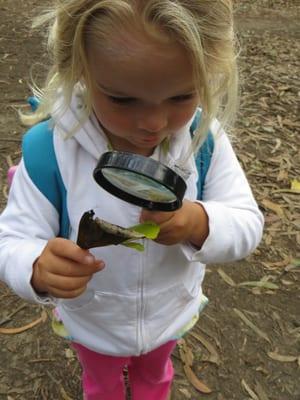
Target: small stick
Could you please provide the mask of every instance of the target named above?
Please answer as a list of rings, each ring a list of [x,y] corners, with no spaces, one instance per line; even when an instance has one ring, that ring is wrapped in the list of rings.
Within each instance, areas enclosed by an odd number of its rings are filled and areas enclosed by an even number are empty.
[[[13,316],[21,310],[27,306],[27,304],[23,304],[21,305],[10,314],[8,315],[0,321],[0,326],[10,321],[12,316]]]

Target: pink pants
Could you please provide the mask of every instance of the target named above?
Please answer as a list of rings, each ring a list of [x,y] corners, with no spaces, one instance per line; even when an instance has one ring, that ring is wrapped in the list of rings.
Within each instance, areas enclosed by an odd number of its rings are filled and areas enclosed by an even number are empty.
[[[100,354],[90,350],[79,344],[73,342],[73,346],[77,352],[83,371],[82,377],[84,397],[85,400],[125,400],[125,387],[123,379],[123,370],[124,366],[128,366],[129,380],[132,400],[167,400],[172,382],[174,373],[170,356],[173,350],[176,345],[176,341],[171,341],[148,353],[139,356],[117,357]]]

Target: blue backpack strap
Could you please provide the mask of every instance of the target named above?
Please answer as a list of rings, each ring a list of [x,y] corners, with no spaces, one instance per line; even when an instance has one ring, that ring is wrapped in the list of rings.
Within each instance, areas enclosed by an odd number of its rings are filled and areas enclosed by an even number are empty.
[[[52,204],[56,209],[60,217],[60,228],[59,237],[69,238],[69,219],[66,204],[66,190],[58,166],[53,143],[53,131],[50,125],[50,121],[46,120],[32,127],[23,137],[22,150],[23,157],[26,169],[31,179],[36,186]]]
[[[209,168],[211,159],[214,149],[214,140],[213,136],[211,132],[209,132],[206,139],[200,148],[195,156],[196,167],[197,167],[199,177],[197,183],[197,188],[198,192],[197,197],[198,200],[202,200],[203,196],[203,191],[207,172]],[[201,118],[201,113],[198,109],[190,128],[190,132],[192,137],[200,122]]]

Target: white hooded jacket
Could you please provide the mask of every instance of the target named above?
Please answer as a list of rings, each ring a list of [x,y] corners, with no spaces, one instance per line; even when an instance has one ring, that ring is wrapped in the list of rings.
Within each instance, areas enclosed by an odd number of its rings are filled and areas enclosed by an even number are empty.
[[[202,204],[209,216],[209,235],[201,249],[197,250],[188,243],[166,246],[145,239],[145,251],[141,253],[123,246],[108,246],[90,250],[97,258],[105,260],[106,268],[94,275],[85,292],[77,298],[68,300],[39,297],[30,285],[33,263],[40,254],[50,238],[57,236],[59,229],[59,217],[56,210],[31,181],[22,159],[13,181],[7,206],[0,217],[0,279],[6,282],[16,294],[29,301],[44,303],[54,302],[66,328],[74,340],[97,352],[114,355],[138,355],[149,351],[178,336],[198,313],[202,295],[201,285],[204,277],[206,263],[228,262],[243,258],[253,251],[261,239],[263,224],[263,217],[257,206],[245,176],[239,164],[226,134],[221,129],[215,140],[215,146],[205,184]],[[58,121],[54,116],[54,149],[67,194],[67,207],[70,220],[70,239],[76,241],[79,220],[84,212],[93,209],[97,217],[128,228],[139,223],[141,209],[114,197],[97,185],[92,174],[99,156],[108,149],[108,142],[95,117],[91,116],[71,138],[65,138],[63,132],[76,123],[76,106],[73,105]],[[190,143],[189,123],[171,138],[169,153],[165,156],[160,148],[156,148],[152,157],[168,165],[172,165],[185,154]],[[196,201],[196,183],[198,177],[194,161],[191,157],[187,167],[191,174],[187,181],[186,199]],[[220,129],[216,121],[210,129],[214,134]]]

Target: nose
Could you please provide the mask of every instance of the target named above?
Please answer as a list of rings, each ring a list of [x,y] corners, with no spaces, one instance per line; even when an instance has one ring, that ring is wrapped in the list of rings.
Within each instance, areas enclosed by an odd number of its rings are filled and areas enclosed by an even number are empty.
[[[156,133],[160,132],[167,126],[168,120],[167,115],[165,111],[162,107],[158,106],[153,106],[155,107],[149,107],[142,112],[139,116],[138,123],[138,129],[146,131],[152,133]]]

